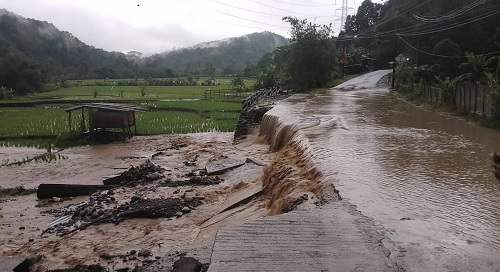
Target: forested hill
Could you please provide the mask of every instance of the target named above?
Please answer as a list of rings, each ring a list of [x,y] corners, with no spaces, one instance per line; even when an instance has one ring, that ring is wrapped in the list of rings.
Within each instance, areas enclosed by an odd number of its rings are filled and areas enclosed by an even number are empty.
[[[155,55],[148,58],[141,58],[142,53],[133,51],[126,54],[119,52],[110,52],[87,45],[68,32],[58,30],[54,25],[48,22],[25,18],[10,12],[4,9],[0,9],[0,86],[12,88],[17,95],[41,91],[48,82],[61,82],[65,79],[160,77],[182,76],[187,73],[191,75],[220,75],[224,72],[228,74],[234,74],[240,72],[247,66],[256,64],[263,54],[272,51],[277,47],[287,43],[286,39],[270,32],[256,33],[236,38],[202,44],[198,46]]]
[[[247,68],[256,64],[263,55],[289,43],[287,39],[279,35],[269,32],[261,32],[224,40],[204,43],[188,48],[181,49],[154,55],[148,58],[146,63],[148,67],[166,67],[174,70],[178,73],[197,74],[207,74],[214,69],[218,74],[231,75],[242,71]]]
[[[464,54],[469,51],[477,55],[495,55],[500,49],[497,45],[500,41],[500,2],[496,0],[464,0],[442,1],[389,0],[382,4],[375,4],[368,0],[364,0],[355,15],[347,17],[344,31],[339,34],[338,42],[348,45],[361,46],[369,50],[382,66],[393,60],[398,54],[402,53],[409,57],[413,63],[433,65],[444,74],[451,75],[458,73],[458,66],[465,61]]]
[[[131,75],[133,63],[129,61],[123,53],[105,51],[85,44],[71,34],[57,29],[54,25],[47,22],[31,19],[27,19],[0,8],[0,85],[12,88],[19,94],[41,91],[45,83],[59,80],[64,78],[73,77],[87,78],[94,77],[109,77],[115,75]]]

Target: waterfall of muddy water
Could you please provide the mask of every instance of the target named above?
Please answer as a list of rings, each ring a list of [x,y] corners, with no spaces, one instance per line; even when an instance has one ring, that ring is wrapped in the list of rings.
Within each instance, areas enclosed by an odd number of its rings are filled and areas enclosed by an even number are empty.
[[[262,125],[265,130],[270,122],[279,123],[278,127],[294,128],[291,134],[277,138],[278,132],[268,136],[272,146],[281,147],[280,139],[295,138],[295,145],[307,146],[307,155],[324,179],[331,181],[342,197],[356,205],[363,214],[373,218],[384,227],[392,240],[417,244],[423,243],[430,248],[449,245],[454,248],[489,256],[497,256],[500,251],[500,182],[496,181],[490,170],[490,152],[500,149],[500,133],[486,128],[479,127],[449,115],[426,111],[399,99],[386,89],[370,89],[347,91],[334,89],[310,96],[293,97],[271,111],[274,117],[268,117]]]
[[[332,188],[328,186],[321,172],[316,168],[312,158],[313,153],[309,145],[308,140],[303,133],[305,131],[312,131],[319,128],[320,130],[338,127],[338,123],[336,118],[323,118],[318,115],[306,120],[300,120],[300,116],[299,112],[303,110],[296,102],[308,98],[304,95],[297,95],[277,105],[264,115],[260,129],[260,135],[264,136],[269,145],[269,150],[277,152],[271,164],[265,167],[262,180],[265,195],[269,197],[268,207],[270,215],[275,215],[280,213],[292,202],[306,193],[313,203],[325,196],[325,192],[330,197],[336,197],[336,194]],[[286,111],[293,109],[298,111],[291,113]]]

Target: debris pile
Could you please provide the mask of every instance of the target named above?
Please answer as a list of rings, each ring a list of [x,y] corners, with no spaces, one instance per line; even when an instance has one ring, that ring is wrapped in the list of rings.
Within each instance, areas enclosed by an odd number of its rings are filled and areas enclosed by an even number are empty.
[[[93,264],[95,265],[78,265],[72,268],[65,269],[49,270],[47,271],[50,272],[109,272],[110,270],[98,264]]]
[[[151,182],[160,178],[159,173],[163,172],[164,169],[159,166],[155,165],[151,160],[147,160],[145,163],[140,165],[136,167],[132,166],[126,171],[120,174],[119,180],[121,186],[130,187],[134,187],[138,185],[145,185]]]
[[[160,186],[165,187],[170,187],[193,186],[203,186],[214,185],[219,184],[225,180],[217,176],[209,176],[204,168],[200,170],[196,170],[189,173],[184,176],[186,178],[179,180],[174,180],[170,178],[160,181]]]
[[[75,205],[70,205],[61,209],[55,209],[47,211],[46,213],[62,217],[54,221],[42,234],[49,233],[55,233],[62,236],[76,231],[84,229],[91,225],[110,223],[118,224],[126,219],[137,218],[151,218],[149,219],[179,217],[195,209],[202,204],[203,198],[186,196],[177,198],[166,198],[146,199],[136,195],[131,196],[130,201],[119,205],[113,196],[113,190],[106,192],[99,192],[92,195],[89,201]]]

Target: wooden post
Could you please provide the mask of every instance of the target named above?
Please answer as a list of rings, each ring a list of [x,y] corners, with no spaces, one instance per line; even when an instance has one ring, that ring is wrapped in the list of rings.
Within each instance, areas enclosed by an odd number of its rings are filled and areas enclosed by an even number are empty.
[[[469,107],[468,112],[470,113],[472,108],[471,101],[471,97],[472,99],[471,94],[471,88],[469,87],[468,95],[469,93],[468,97],[469,95],[469,100],[468,104],[469,102]]]
[[[475,116],[477,110],[477,106],[478,90],[478,85],[476,82],[476,86],[474,96],[474,114]]]
[[[482,114],[484,118],[486,116],[485,103],[485,90],[483,86],[482,95]]]

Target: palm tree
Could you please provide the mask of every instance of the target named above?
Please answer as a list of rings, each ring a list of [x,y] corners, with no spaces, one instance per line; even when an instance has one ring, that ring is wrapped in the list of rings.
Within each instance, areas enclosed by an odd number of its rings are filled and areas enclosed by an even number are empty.
[[[467,62],[461,64],[460,67],[466,70],[466,72],[470,74],[469,78],[469,82],[475,85],[474,105],[474,109],[473,111],[476,115],[477,107],[478,85],[486,80],[486,72],[488,71],[488,67],[495,57],[489,58],[483,55],[478,56],[473,53],[465,52],[465,57],[467,58]],[[484,115],[485,100],[485,96],[483,91],[483,113]]]
[[[459,76],[452,79],[449,77],[445,77],[447,78],[443,79],[439,76],[435,77],[437,81],[438,88],[442,91],[442,103],[450,105],[454,103],[453,99],[455,99],[454,92],[455,86],[459,83],[463,81],[467,78],[470,77],[470,74],[463,74]]]

